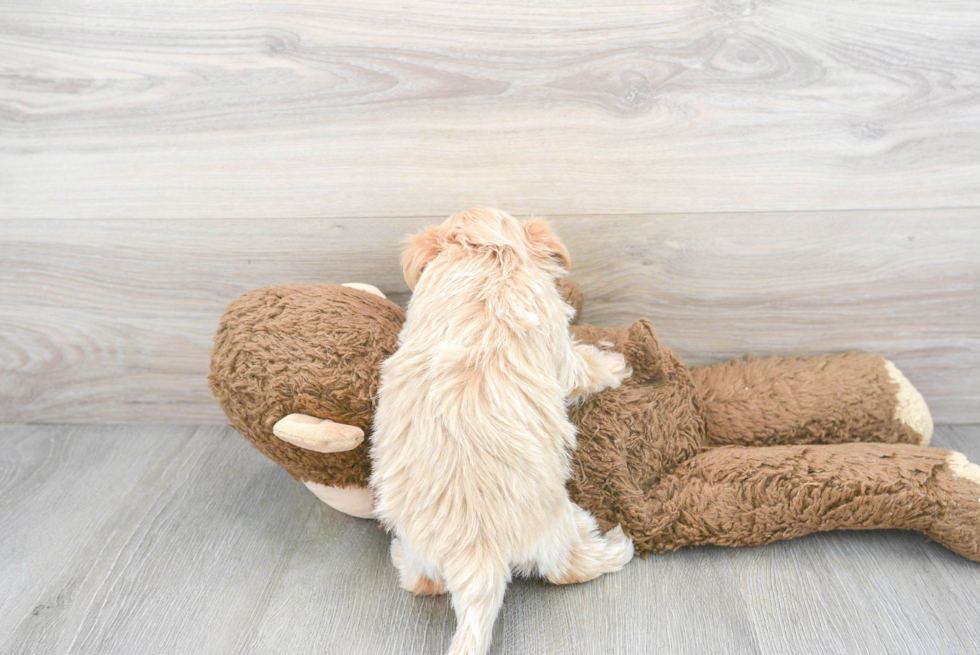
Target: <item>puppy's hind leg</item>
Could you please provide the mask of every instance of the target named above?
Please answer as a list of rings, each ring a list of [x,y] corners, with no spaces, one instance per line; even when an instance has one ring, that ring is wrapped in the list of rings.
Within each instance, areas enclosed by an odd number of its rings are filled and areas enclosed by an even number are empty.
[[[391,543],[390,553],[392,561],[399,573],[400,584],[402,588],[416,595],[439,595],[447,592],[441,576],[434,566],[429,565],[420,558],[406,541],[399,537],[394,537]]]
[[[490,647],[494,621],[501,607],[506,587],[510,579],[510,568],[506,562],[484,552],[479,548],[464,549],[445,565],[445,576],[457,619],[457,626],[447,655],[484,655]]]
[[[617,526],[604,535],[600,534],[598,526],[593,516],[569,500],[566,509],[558,525],[542,542],[538,548],[535,557],[540,573],[553,584],[568,584],[589,581],[601,575],[619,570],[632,559],[634,552],[632,540]]]

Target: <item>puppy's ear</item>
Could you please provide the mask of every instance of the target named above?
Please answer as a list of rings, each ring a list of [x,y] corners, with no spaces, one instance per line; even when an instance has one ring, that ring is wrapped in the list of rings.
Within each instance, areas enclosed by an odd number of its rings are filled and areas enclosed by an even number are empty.
[[[525,233],[529,247],[534,254],[543,258],[552,258],[563,267],[566,271],[570,269],[570,255],[565,247],[552,232],[548,223],[539,219],[530,219],[523,222],[522,227]]]
[[[433,225],[423,231],[408,238],[401,259],[404,277],[409,288],[414,289],[426,265],[439,254],[445,243],[445,228],[441,225]]]

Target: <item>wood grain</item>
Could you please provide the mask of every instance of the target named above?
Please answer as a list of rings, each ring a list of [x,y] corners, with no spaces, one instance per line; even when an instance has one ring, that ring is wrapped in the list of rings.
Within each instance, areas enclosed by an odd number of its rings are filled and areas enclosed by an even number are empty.
[[[980,421],[980,212],[973,210],[880,212],[582,217],[553,217],[553,223],[572,253],[572,275],[586,292],[585,320],[599,325],[624,325],[643,315],[652,319],[662,338],[692,365],[755,354],[812,354],[860,349],[892,358],[924,394],[939,422]],[[225,420],[205,386],[211,340],[224,306],[243,291],[268,283],[369,281],[400,303],[408,297],[396,256],[403,235],[440,217],[426,219],[141,221],[5,221],[0,239],[0,422],[221,422]]]
[[[173,218],[430,216],[478,204],[502,206],[516,213],[595,214],[853,209],[980,206],[980,10],[973,0],[922,3],[914,0],[829,1],[674,0],[652,3],[568,2],[556,7],[534,3],[317,1],[202,3],[190,0],[10,1],[0,5],[0,218]]]
[[[263,612],[263,593],[269,585],[275,585],[313,506],[286,477],[280,475],[228,428],[154,428],[172,434],[155,440],[158,454],[136,484],[117,500],[109,517],[88,516],[92,524],[44,586],[24,589],[38,598],[38,610],[19,614],[17,628],[0,635],[0,650],[6,653],[121,653],[125,652],[186,653],[242,652],[237,643],[247,641],[254,622]],[[142,426],[88,428],[83,435],[119,450]],[[42,534],[42,544],[58,547],[57,534]],[[93,456],[79,453],[81,467]],[[47,505],[30,508],[45,513]]]
[[[104,545],[91,540],[100,526],[111,526],[120,507],[142,482],[156,460],[174,456],[186,442],[193,430],[174,426],[106,427],[99,428],[65,427],[56,430],[39,426],[4,426],[0,428],[0,606],[0,645],[26,616],[37,622],[60,619],[66,605],[77,601],[76,591],[88,582],[70,562],[77,552]],[[61,579],[62,584],[57,593],[44,596],[43,592]],[[15,652],[1,647],[4,653]]]
[[[181,654],[230,653],[433,654],[444,653],[456,622],[446,597],[418,599],[401,590],[387,555],[388,538],[374,522],[351,518],[329,509],[226,427],[160,426],[0,426],[0,524],[14,527],[0,532],[0,652],[16,655],[112,653]],[[680,655],[711,653],[747,654],[902,653],[941,655],[971,652],[980,640],[980,567],[909,531],[824,533],[758,548],[697,548],[635,560],[622,571],[582,585],[557,587],[534,580],[516,580],[510,587],[495,629],[492,653],[630,654],[665,652]],[[961,451],[980,462],[980,426],[938,427],[936,445]]]

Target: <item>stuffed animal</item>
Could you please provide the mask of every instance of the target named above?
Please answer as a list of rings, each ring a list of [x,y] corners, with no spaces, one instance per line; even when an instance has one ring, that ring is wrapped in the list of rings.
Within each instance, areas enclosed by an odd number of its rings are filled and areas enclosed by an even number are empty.
[[[750,358],[691,369],[659,341],[650,322],[642,318],[628,327],[571,326],[578,340],[623,352],[635,372],[621,387],[594,395],[568,411],[579,432],[569,489],[572,500],[595,515],[604,531],[620,523],[641,555],[703,544],[734,546],[758,545],[826,530],[895,528],[918,531],[967,558],[980,561],[980,469],[955,452],[927,447],[933,425],[924,399],[892,363],[878,356],[853,353],[811,357]],[[395,351],[405,312],[371,285],[288,285],[262,287],[231,302],[220,322],[211,359],[210,387],[234,427],[260,450],[333,507],[356,516],[371,517],[368,447],[381,362]],[[579,310],[583,299],[576,285],[565,282],[562,289]]]

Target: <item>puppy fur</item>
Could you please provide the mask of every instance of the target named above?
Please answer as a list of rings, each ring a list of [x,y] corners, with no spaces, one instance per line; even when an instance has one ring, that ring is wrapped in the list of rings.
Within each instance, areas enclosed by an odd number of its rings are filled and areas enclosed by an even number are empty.
[[[500,210],[478,208],[457,214],[411,238],[402,259],[406,281],[414,291],[395,354],[383,364],[371,448],[376,515],[394,534],[390,552],[404,588],[418,594],[450,593],[458,619],[450,654],[479,655],[489,649],[492,627],[512,573],[543,576],[554,583],[582,582],[621,568],[633,557],[633,544],[619,527],[601,536],[594,517],[570,501],[564,485],[570,474],[570,451],[575,447],[575,428],[567,419],[566,406],[605,388],[617,387],[631,373],[622,355],[573,341],[567,327],[574,310],[560,298],[555,282],[569,267],[568,252],[542,220],[518,221]]]

